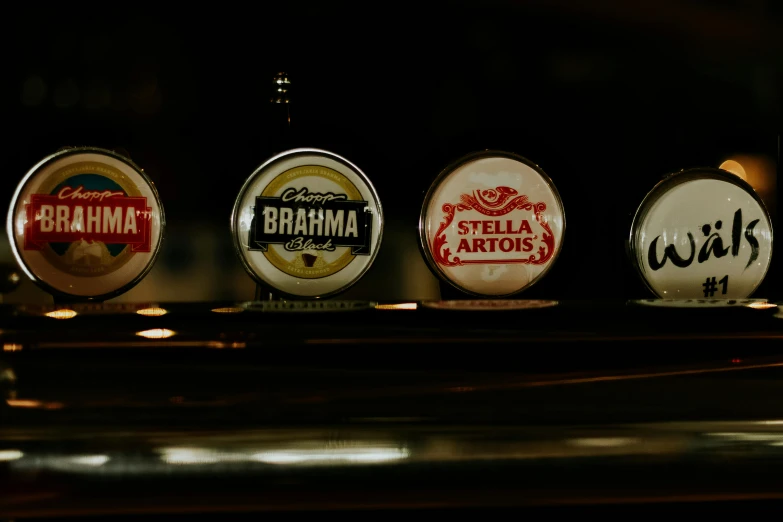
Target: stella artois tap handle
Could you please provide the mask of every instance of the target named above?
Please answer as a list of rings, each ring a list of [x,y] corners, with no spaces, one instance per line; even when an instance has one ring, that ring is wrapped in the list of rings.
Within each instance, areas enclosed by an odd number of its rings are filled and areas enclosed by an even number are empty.
[[[561,249],[565,230],[565,216],[561,199],[553,183],[540,167],[521,156],[508,152],[487,150],[464,156],[445,168],[435,180],[425,196],[419,222],[419,234],[421,250],[432,271],[443,282],[441,299],[465,298],[472,296],[497,299],[515,296],[540,280],[555,262]]]

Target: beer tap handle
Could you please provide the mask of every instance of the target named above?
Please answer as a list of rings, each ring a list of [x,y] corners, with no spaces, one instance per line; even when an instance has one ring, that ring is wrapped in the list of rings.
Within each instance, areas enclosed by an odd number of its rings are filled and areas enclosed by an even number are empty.
[[[280,152],[291,147],[292,123],[290,106],[291,102],[291,83],[287,72],[277,72],[273,77],[271,84],[271,93],[270,100],[271,110],[270,121],[272,125],[271,134],[272,149],[276,152]],[[279,301],[283,299],[278,294],[256,283],[254,301]]]

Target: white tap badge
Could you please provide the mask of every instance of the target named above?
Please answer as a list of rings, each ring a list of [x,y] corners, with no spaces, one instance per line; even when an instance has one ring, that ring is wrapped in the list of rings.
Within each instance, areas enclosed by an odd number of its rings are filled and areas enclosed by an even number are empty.
[[[724,299],[745,298],[751,295],[763,280],[770,265],[773,237],[771,221],[761,199],[746,182],[733,174],[717,169],[692,169],[671,176],[660,183],[645,197],[633,221],[629,243],[632,260],[646,284],[657,296],[669,299]]]
[[[295,149],[273,157],[258,168],[246,182],[236,202],[232,218],[232,228],[236,250],[247,271],[258,282],[286,296],[317,298],[333,295],[350,287],[369,269],[380,246],[383,218],[380,202],[374,188],[364,174],[354,165],[336,154],[316,149]]]
[[[565,227],[565,216],[559,195],[551,181],[538,167],[519,156],[506,152],[486,151],[461,158],[441,173],[426,196],[419,223],[420,241],[427,260],[437,275],[465,293],[481,296],[502,296],[515,294],[531,286],[549,270],[561,249]]]
[[[86,147],[63,150],[42,160],[27,173],[14,194],[8,217],[7,230],[14,255],[27,275],[46,290],[60,296],[85,299],[105,299],[119,294],[136,284],[150,270],[159,250],[165,221],[162,207],[153,184],[142,171],[127,158],[107,150]]]

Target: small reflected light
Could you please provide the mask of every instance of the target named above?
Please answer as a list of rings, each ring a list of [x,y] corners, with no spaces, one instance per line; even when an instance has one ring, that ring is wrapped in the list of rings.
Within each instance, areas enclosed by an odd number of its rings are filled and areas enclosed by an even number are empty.
[[[736,175],[744,180],[747,180],[747,175],[742,165],[738,162],[732,159],[728,159],[721,164],[719,168],[726,171],[730,172]]]
[[[7,399],[6,402],[9,407],[26,408],[56,409],[62,409],[63,404],[58,402],[45,402],[36,400],[28,399]]]
[[[77,312],[73,310],[69,309],[61,309],[55,310],[44,314],[45,316],[59,320],[70,319],[76,316]]]
[[[235,307],[222,307],[220,308],[215,308],[211,310],[214,313],[240,313],[244,311],[244,309],[243,308]]]
[[[732,363],[737,364],[742,362],[741,359],[737,358],[733,358],[731,361]]]
[[[584,447],[617,447],[631,445],[639,442],[639,440],[635,438],[623,438],[617,437],[613,438],[603,437],[597,437],[595,438],[586,438],[572,439],[568,441],[571,444]]]
[[[783,420],[767,420],[765,421],[760,421],[756,422],[756,424],[765,425],[783,425]]]
[[[225,348],[234,349],[239,349],[246,348],[246,342],[230,342],[212,341],[207,344],[208,348],[221,349],[227,349]]]
[[[19,274],[15,273],[12,273],[9,277],[10,281],[14,283],[16,283],[20,281],[20,277]]]
[[[160,450],[162,454],[161,459],[168,464],[182,465],[183,464],[211,464],[220,462],[222,459],[220,454],[212,450],[201,448],[164,448]]]
[[[778,305],[772,303],[766,302],[753,302],[746,305],[747,307],[755,309],[765,309],[776,308],[777,306]]]
[[[171,337],[177,333],[168,329],[156,328],[158,329],[153,329],[137,332],[136,335],[150,339],[163,339]]]
[[[709,436],[719,437],[731,440],[751,442],[777,442],[771,445],[783,445],[783,434],[773,433],[747,433],[723,432],[721,433],[708,433]]]
[[[766,204],[774,206],[776,199],[776,187],[777,183],[776,168],[776,162],[774,158],[770,156],[759,154],[733,154],[732,158],[728,159],[721,164],[720,168],[731,172],[744,180],[752,186]]]
[[[309,464],[343,462],[348,463],[374,463],[392,461],[408,458],[409,454],[408,449],[376,448],[348,448],[326,451],[293,450],[275,451],[270,451],[253,454],[250,459],[269,464]]]
[[[383,310],[416,310],[418,305],[414,302],[410,303],[386,304],[376,304],[374,309]]]
[[[148,308],[141,309],[136,311],[137,314],[150,317],[156,317],[165,315],[169,312],[167,310],[159,307],[152,307]]]
[[[325,464],[382,463],[408,458],[411,453],[405,448],[367,447],[309,450],[301,450],[297,449],[264,451],[251,454],[222,452],[214,449],[194,447],[170,447],[158,449],[161,459],[168,464],[177,465],[203,465],[234,462],[256,462],[279,465],[294,464],[312,465]]]
[[[109,461],[109,457],[105,455],[85,455],[71,458],[70,460],[72,463],[82,465],[94,467],[99,467]]]
[[[3,351],[6,352],[13,352],[22,350],[22,345],[20,344],[11,344],[7,343],[3,345]]]
[[[24,455],[21,451],[13,449],[11,450],[0,450],[0,462],[6,462],[20,459]]]

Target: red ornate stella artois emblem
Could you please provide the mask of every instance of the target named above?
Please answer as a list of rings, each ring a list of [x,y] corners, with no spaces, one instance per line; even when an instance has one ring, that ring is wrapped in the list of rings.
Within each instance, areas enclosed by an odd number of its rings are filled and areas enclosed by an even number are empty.
[[[460,194],[460,202],[443,204],[444,217],[432,241],[431,249],[434,260],[441,266],[452,267],[470,264],[519,264],[542,265],[551,259],[555,251],[555,237],[543,213],[547,207],[544,202],[533,202],[525,195],[520,195],[517,190],[503,185],[492,189],[473,190],[472,194]],[[450,228],[456,218],[457,228]]]

